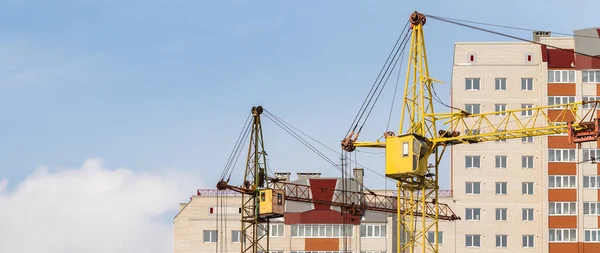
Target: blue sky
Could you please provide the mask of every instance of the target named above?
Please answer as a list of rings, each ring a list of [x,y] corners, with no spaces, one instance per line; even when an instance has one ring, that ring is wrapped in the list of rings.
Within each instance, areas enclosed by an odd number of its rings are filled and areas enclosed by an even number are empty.
[[[408,17],[413,10],[437,15],[493,23],[564,32],[597,25],[598,1],[515,1],[440,1],[434,4],[422,1],[241,1],[3,1],[0,6],[0,106],[2,141],[0,163],[0,176],[10,179],[9,189],[25,178],[41,163],[56,169],[80,166],[86,158],[100,157],[108,167],[126,167],[136,171],[151,171],[170,168],[192,172],[200,176],[198,187],[213,187],[233,146],[241,125],[253,105],[260,105],[337,150],[339,144]],[[459,41],[485,41],[506,39],[429,19],[425,27],[431,75],[446,82],[437,89],[441,98],[448,102],[453,43]],[[275,171],[320,171],[325,175],[336,176],[340,173],[267,120],[264,128],[271,169]],[[384,131],[390,104],[393,85],[389,85],[363,131],[361,140],[374,140]],[[382,173],[383,155],[359,153],[358,162]],[[367,171],[367,184],[378,189],[385,180]],[[530,38],[531,32],[508,31],[518,36]],[[449,188],[446,165],[445,179],[441,188]],[[238,166],[235,173],[241,176],[244,167]],[[336,155],[324,150],[334,160]]]

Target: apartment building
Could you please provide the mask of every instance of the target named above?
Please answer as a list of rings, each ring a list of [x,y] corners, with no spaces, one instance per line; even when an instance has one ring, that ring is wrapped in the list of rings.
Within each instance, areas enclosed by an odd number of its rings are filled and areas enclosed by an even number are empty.
[[[366,211],[363,216],[342,215],[339,208],[331,205],[286,201],[284,217],[272,221],[270,225],[270,253],[340,253],[344,252],[361,253],[386,253],[396,252],[396,214],[371,211]],[[200,189],[196,195],[191,197],[189,203],[180,203],[180,211],[174,219],[174,253],[233,252],[241,252],[241,194],[229,192],[223,196],[217,196],[217,189]],[[342,178],[321,177],[319,173],[298,173],[298,178],[291,183],[334,189],[341,189]],[[454,252],[454,231],[456,227],[454,222],[444,221],[440,223],[439,239],[441,252]],[[359,187],[356,182],[362,181],[363,175],[362,169],[354,169],[354,180],[344,179],[348,184],[347,188],[356,191]],[[440,203],[452,202],[450,191],[440,191]],[[314,188],[310,195],[314,197],[334,201],[333,196],[324,196]],[[395,194],[394,190],[372,190],[376,193],[389,196]],[[281,178],[289,179],[289,173],[275,173]],[[428,234],[430,242],[434,243],[434,232]]]
[[[599,155],[597,142],[582,144],[581,148],[569,144],[567,135],[554,135],[453,146],[451,153],[452,186],[455,212],[465,218],[456,224],[456,252],[534,252],[600,252],[599,205],[599,168],[594,159]],[[520,109],[600,98],[600,60],[574,53],[574,51],[590,55],[600,55],[600,29],[590,28],[574,31],[574,37],[553,37],[549,32],[534,32],[534,40],[546,45],[523,42],[487,42],[477,43],[467,42],[455,44],[451,94],[452,106],[474,113]],[[547,114],[552,118],[556,118],[559,110],[548,109]],[[585,107],[578,111],[581,117],[589,109]],[[520,116],[527,117],[532,114],[526,110]],[[470,129],[484,133],[490,129]]]

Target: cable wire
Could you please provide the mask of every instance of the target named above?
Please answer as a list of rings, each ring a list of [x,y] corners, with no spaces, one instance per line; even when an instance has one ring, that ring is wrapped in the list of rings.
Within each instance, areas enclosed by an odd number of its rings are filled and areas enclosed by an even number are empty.
[[[594,56],[587,54],[568,49],[558,47],[539,42],[527,39],[526,39],[511,35],[490,30],[478,27],[460,23],[455,21],[453,21],[432,15],[424,14],[428,17],[438,20],[469,28],[494,34],[526,42],[528,42],[548,47],[567,52],[581,55],[597,59],[600,59],[600,56]]]

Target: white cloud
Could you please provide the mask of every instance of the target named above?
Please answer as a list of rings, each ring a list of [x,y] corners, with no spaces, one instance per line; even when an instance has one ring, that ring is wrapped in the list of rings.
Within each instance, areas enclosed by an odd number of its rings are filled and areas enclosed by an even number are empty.
[[[0,239],[0,252],[49,253],[101,253],[133,253],[172,252],[172,241],[173,235],[172,222],[164,216],[177,211],[179,202],[187,200],[200,186],[198,180],[193,174],[175,170],[165,170],[149,173],[138,172],[123,168],[115,169],[104,169],[100,159],[91,159],[85,161],[81,168],[51,172],[44,166],[39,167],[13,190],[6,190],[7,179],[0,180]]]

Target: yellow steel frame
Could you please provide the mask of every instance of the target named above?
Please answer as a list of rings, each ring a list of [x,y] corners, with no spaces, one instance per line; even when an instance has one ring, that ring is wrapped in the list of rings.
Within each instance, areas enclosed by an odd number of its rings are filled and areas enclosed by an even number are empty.
[[[578,131],[583,127],[578,122],[584,121],[577,113],[579,106],[585,103],[591,103],[592,110],[585,114],[595,118],[595,111],[599,101],[582,102],[479,114],[471,114],[464,111],[434,114],[433,99],[433,82],[441,82],[429,77],[429,73],[423,31],[425,16],[416,12],[411,16],[412,30],[410,52],[407,69],[402,112],[399,133],[410,133],[425,137],[432,143],[426,156],[434,154],[435,159],[434,164],[427,169],[431,175],[421,176],[412,175],[398,179],[397,186],[398,193],[397,240],[398,244],[397,252],[414,252],[419,249],[423,252],[438,252],[438,221],[439,209],[437,204],[438,196],[438,167],[447,145],[519,138],[529,136],[537,136],[557,134],[568,132],[566,121],[576,122],[571,126]],[[435,200],[434,215],[415,216],[414,211],[420,208],[426,208],[426,201]],[[373,147],[386,148],[386,142],[378,141],[374,142],[354,142],[353,147]],[[435,243],[429,243],[427,239],[428,232],[435,232]],[[443,122],[447,129],[437,132],[437,121]],[[446,136],[450,132],[461,132],[458,136]],[[406,241],[402,243],[402,237],[406,237]],[[407,126],[405,130],[404,120]],[[419,18],[415,19],[416,14]]]

